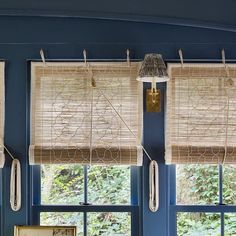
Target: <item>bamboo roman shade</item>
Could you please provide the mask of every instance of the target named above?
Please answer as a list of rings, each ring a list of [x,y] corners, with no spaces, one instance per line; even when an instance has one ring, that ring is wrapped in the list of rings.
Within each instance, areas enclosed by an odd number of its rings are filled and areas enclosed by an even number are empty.
[[[132,63],[129,67],[127,63],[119,62],[105,62],[81,63],[77,62],[71,63],[60,63],[62,62],[49,63],[45,66],[41,63],[32,62],[31,67],[31,141],[29,151],[29,160],[30,164],[54,164],[71,163],[105,165],[142,165],[142,149],[140,145],[142,137],[142,84],[137,82],[136,79],[139,67],[139,63]]]
[[[0,168],[3,168],[5,162],[4,147],[4,128],[5,110],[5,62],[0,62]]]
[[[222,64],[184,64],[184,67],[178,64],[168,64],[170,80],[167,84],[167,102],[166,107],[167,111],[166,118],[166,149],[165,158],[167,164],[205,163],[210,164],[219,164],[223,163],[232,164],[236,164],[236,65],[231,65],[227,68]]]

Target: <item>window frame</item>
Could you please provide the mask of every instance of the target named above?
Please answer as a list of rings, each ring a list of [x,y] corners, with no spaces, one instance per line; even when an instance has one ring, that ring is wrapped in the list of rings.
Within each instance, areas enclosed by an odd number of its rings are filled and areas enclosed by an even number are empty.
[[[83,213],[84,221],[84,236],[87,236],[87,226],[85,222],[87,222],[87,213],[92,212],[98,213],[101,212],[127,212],[131,214],[131,236],[137,236],[141,235],[141,219],[140,215],[141,211],[140,203],[141,189],[139,187],[141,183],[141,171],[142,167],[133,167],[132,165],[130,169],[131,173],[131,184],[130,188],[131,194],[131,205],[78,205],[60,205],[41,205],[41,183],[40,179],[41,173],[40,165],[31,166],[31,182],[30,186],[33,186],[30,188],[31,200],[31,208],[30,217],[31,221],[30,224],[35,225],[40,225],[40,212],[74,212]],[[87,195],[86,186],[87,182],[85,179],[84,184],[85,204],[86,202],[86,193]],[[87,175],[87,166],[84,166],[84,177],[88,176]]]
[[[176,204],[176,165],[169,165],[171,166],[167,166],[169,179],[168,180],[169,191],[168,196],[169,207],[168,216],[168,225],[169,235],[172,236],[176,236],[177,234],[177,213],[181,212],[198,213],[196,212],[215,213],[219,213],[220,215],[221,223],[220,227],[221,231],[221,236],[224,236],[224,214],[227,213],[236,213],[236,204],[234,205],[227,205],[223,203],[223,167],[222,165],[218,165],[218,173],[219,199],[218,204],[212,205],[184,205]]]

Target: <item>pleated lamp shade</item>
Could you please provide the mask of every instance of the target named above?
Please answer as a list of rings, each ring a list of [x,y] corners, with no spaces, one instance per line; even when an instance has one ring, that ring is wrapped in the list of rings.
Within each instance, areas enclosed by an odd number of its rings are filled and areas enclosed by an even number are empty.
[[[150,82],[150,83],[154,82],[158,83],[161,82],[165,82],[169,80],[169,79],[166,66],[164,62],[161,54],[156,54],[152,53],[154,54],[146,54],[143,62],[142,63],[137,80],[139,81],[146,82]]]

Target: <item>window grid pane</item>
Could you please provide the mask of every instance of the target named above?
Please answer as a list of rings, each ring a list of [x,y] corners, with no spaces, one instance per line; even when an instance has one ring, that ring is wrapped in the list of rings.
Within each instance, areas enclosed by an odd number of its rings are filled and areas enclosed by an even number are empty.
[[[82,236],[84,235],[83,230],[84,229],[83,224],[84,226],[83,217],[83,213],[77,213],[59,212],[44,212],[40,214],[40,225],[48,225],[52,226],[59,225],[64,226],[62,225],[77,226],[77,236]]]
[[[177,212],[177,228],[176,234],[182,236],[182,235],[191,236],[199,235],[200,236],[206,235],[213,236],[221,235],[230,236],[236,235],[236,213],[234,212],[230,213],[226,212],[224,214],[224,204],[229,205],[235,205],[235,183],[236,165],[225,165],[223,166],[219,166],[218,171],[217,178],[214,175],[215,171],[209,170],[213,166],[204,167],[207,168],[202,172],[205,173],[206,169],[209,175],[205,177],[205,182],[203,182],[203,187],[199,189],[203,191],[206,187],[210,192],[211,188],[209,190],[209,181],[212,185],[212,179],[218,180],[219,182],[217,186],[219,196],[217,196],[218,201],[216,203],[216,207],[219,208],[219,204],[223,203],[222,207],[223,211],[221,215],[220,212],[213,213],[207,212],[197,212],[198,204],[196,203],[192,204],[196,206],[196,211],[191,212],[187,212],[189,203],[186,206],[186,212]],[[176,199],[177,205],[180,201],[182,204],[180,195],[187,191],[180,188],[180,187],[187,186],[191,192],[191,188],[196,182],[192,183],[188,184],[188,177],[186,181],[186,175],[185,171],[183,171],[185,167],[182,165],[176,165]],[[191,170],[192,167],[188,165],[186,170]],[[198,164],[198,168],[202,171],[201,168]],[[205,193],[204,196],[211,196]],[[202,177],[200,174],[197,179]],[[207,201],[204,205],[208,205]],[[196,170],[195,174],[198,172]],[[185,179],[185,184],[184,182],[184,177]],[[214,204],[212,207],[214,208]]]
[[[84,171],[83,166],[79,165],[41,165],[41,198],[42,204],[55,205],[79,205],[79,203],[84,201]]]
[[[126,167],[122,166],[118,167],[109,167],[95,166],[91,166],[88,170],[88,184],[87,182],[88,190],[88,202],[94,204],[119,204],[123,205],[126,204],[130,204],[131,194],[131,187],[130,183],[131,177],[131,172],[130,167]]]
[[[131,168],[123,166],[109,167],[93,166],[89,167],[78,165],[41,165],[41,204],[53,206],[59,209],[61,205],[80,205],[81,202],[86,202],[99,205],[106,204],[123,205],[130,205],[131,193]],[[78,225],[78,231],[77,236],[88,235],[95,236],[89,232],[104,232],[100,235],[120,235],[125,236],[131,235],[131,213],[127,212],[92,212],[94,213],[86,212],[85,214],[81,212],[40,212],[40,225]],[[98,221],[102,220],[101,228],[99,229]],[[88,234],[85,234],[84,230],[86,230]]]
[[[103,212],[101,213],[88,213],[88,231],[87,235],[90,236],[131,236],[131,217],[130,213],[110,212]]]
[[[236,165],[225,165],[223,168],[223,203],[226,204],[236,204]]]
[[[186,205],[194,205],[215,204],[219,204],[219,171],[218,166],[210,165],[176,165],[176,200],[177,204]]]
[[[236,213],[225,213],[224,218],[225,228],[224,226],[225,231],[224,235],[227,236],[231,236],[236,235]]]
[[[218,212],[217,214],[213,213],[196,213],[198,212],[190,213],[184,212],[183,214],[182,212],[177,214],[177,235],[180,236],[221,236],[221,230],[220,226],[221,224],[220,215]]]

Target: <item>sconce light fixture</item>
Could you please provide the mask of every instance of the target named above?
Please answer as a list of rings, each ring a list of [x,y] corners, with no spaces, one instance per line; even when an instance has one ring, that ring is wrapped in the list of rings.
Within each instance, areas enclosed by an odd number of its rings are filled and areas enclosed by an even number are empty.
[[[151,83],[151,89],[147,89],[146,94],[146,108],[147,112],[160,112],[161,110],[161,96],[160,91],[161,90],[156,87],[156,83],[165,82],[169,80],[169,79],[166,66],[164,62],[161,54],[157,54],[151,53],[153,54],[146,54],[143,62],[142,63],[137,80],[142,82],[146,82]]]
[[[146,112],[161,112],[161,98],[160,89],[156,88],[156,83],[167,82],[169,79],[166,66],[162,58],[162,54],[146,54],[144,59],[141,65],[137,79],[138,81],[151,83],[151,89],[147,89],[146,94]],[[149,165],[149,208],[152,212],[156,212],[159,207],[159,175],[158,164],[156,160],[152,160]]]

